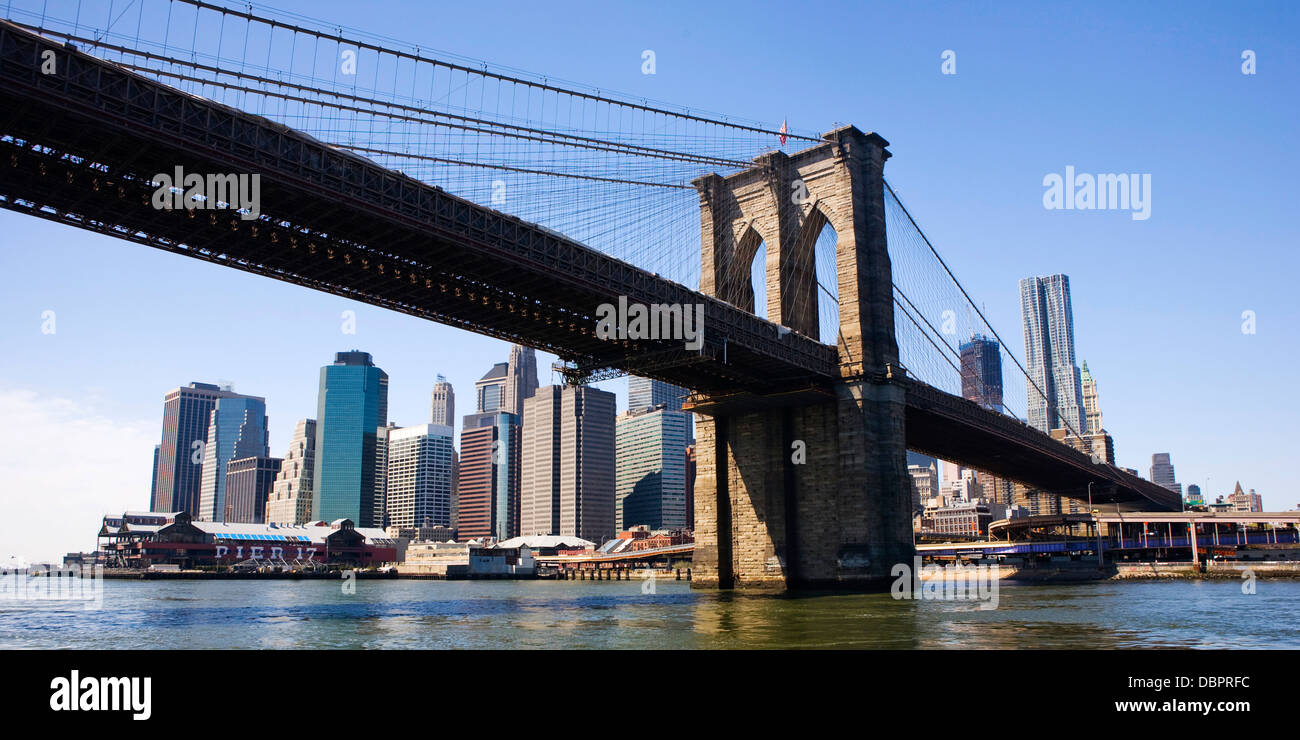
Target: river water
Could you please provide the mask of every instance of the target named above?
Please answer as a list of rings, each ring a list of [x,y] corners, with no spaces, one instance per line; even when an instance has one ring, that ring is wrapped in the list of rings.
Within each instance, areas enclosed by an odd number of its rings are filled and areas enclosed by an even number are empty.
[[[1054,585],[1000,585],[995,609],[974,601],[894,600],[889,594],[849,595],[752,596],[690,590],[686,582],[658,581],[650,594],[644,582],[364,580],[348,584],[337,581],[105,581],[100,609],[59,601],[0,601],[0,648],[346,648],[628,648],[1085,648],[1104,649],[1125,647],[1300,648],[1300,581],[1257,581],[1252,595],[1235,581],[1100,582]]]

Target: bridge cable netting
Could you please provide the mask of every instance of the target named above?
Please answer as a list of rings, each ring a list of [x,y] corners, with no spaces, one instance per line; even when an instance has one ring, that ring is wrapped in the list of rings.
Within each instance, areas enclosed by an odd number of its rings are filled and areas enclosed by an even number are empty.
[[[224,5],[198,0],[84,0],[80,2],[7,2],[8,20],[195,95],[265,117],[470,200],[551,228],[598,250],[693,289],[701,287],[699,194],[691,181],[710,172],[726,175],[751,167],[755,157],[783,146],[800,149],[823,141],[818,134],[676,106],[506,68],[258,5]],[[1024,420],[1029,398],[1043,396],[913,220],[891,187],[886,183],[886,216],[900,362],[910,376],[953,394],[966,395]],[[837,345],[839,330],[836,233],[821,215],[809,212],[804,238],[813,241],[809,256],[786,267],[800,272],[789,300],[797,313],[815,311],[819,341]],[[731,270],[716,291],[766,319],[765,304],[772,299],[766,265],[768,250],[756,233],[737,235],[737,259],[751,260],[745,269]],[[963,390],[963,346],[982,336],[996,343],[1001,389],[991,388],[969,373]]]

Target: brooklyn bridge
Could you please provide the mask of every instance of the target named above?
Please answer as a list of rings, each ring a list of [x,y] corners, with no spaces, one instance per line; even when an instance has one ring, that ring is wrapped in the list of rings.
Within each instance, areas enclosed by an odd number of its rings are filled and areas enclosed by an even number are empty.
[[[1047,491],[1121,509],[1178,510],[1178,495],[1052,438],[1022,421],[1037,388],[884,178],[890,143],[879,134],[844,125],[824,133],[792,131],[506,71],[307,21],[193,0],[134,3],[97,25],[14,10],[0,29],[0,207],[553,352],[563,360],[568,381],[581,384],[627,372],[690,388],[688,406],[697,416],[696,587],[862,586],[888,579],[890,567],[913,557],[908,449]],[[976,333],[993,335],[1026,390],[999,409],[960,397],[957,341]],[[224,207],[157,208],[158,175],[176,171],[258,176],[257,212]],[[702,306],[702,342],[689,346],[678,336],[606,338],[596,332],[599,306]]]

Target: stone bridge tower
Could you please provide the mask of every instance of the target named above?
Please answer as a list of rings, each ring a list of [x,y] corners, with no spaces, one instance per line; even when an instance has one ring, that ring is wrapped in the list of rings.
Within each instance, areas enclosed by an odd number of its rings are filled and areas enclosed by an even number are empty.
[[[698,179],[702,229],[702,291],[753,312],[750,266],[760,244],[766,244],[767,319],[796,332],[818,338],[818,303],[813,246],[826,223],[836,231],[836,269],[838,280],[840,377],[833,386],[774,398],[692,396],[690,405],[697,414],[695,505],[696,539],[693,585],[700,588],[884,587],[895,563],[912,563],[911,483],[906,465],[904,388],[889,382],[898,365],[891,270],[886,242],[883,173],[888,141],[850,126],[825,134],[825,142],[789,156],[778,151],[758,157],[753,168],[725,177],[713,174]]]

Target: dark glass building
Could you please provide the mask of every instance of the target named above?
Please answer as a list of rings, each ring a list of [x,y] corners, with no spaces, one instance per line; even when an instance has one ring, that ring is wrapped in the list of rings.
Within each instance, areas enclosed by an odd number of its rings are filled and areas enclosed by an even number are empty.
[[[359,527],[375,527],[383,512],[375,512],[376,470],[376,445],[378,429],[387,423],[388,375],[374,364],[369,353],[354,350],[337,353],[335,363],[320,369],[312,516],[316,520],[332,521],[342,518],[352,519]]]
[[[999,343],[995,340],[982,336],[973,336],[970,341],[960,345],[960,360],[961,390],[963,398],[976,402],[987,409],[1002,412],[1003,404],[1002,368]]]

